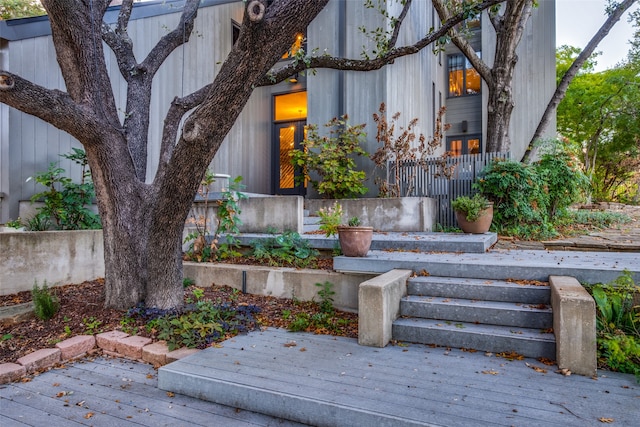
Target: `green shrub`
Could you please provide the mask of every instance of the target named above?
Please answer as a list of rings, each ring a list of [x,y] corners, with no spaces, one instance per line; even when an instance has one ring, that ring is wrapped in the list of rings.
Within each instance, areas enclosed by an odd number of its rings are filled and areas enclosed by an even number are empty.
[[[486,167],[475,185],[478,190],[490,200],[494,202],[494,223],[506,227],[518,225],[525,223],[541,223],[546,222],[546,216],[548,200],[548,195],[543,191],[544,185],[542,179],[533,167],[514,161],[500,159],[493,162]]]
[[[572,156],[557,143],[543,155],[539,161],[533,164],[543,183],[543,189],[548,194],[547,213],[549,218],[553,218],[559,213],[563,213],[571,204],[580,200],[589,186],[589,181],[586,175],[580,170],[577,160],[573,159]]]
[[[196,226],[196,231],[188,234],[183,243],[189,243],[189,247],[185,255],[186,260],[204,262],[230,258],[242,255],[237,251],[238,243],[236,236],[239,232],[239,228],[242,224],[240,217],[241,210],[239,206],[239,201],[248,197],[242,191],[244,187],[241,176],[236,177],[222,194],[222,198],[216,201],[217,205],[217,223],[212,234],[208,223],[206,214],[210,200],[210,185],[215,182],[213,171],[207,170],[198,189],[198,194],[203,198],[205,215],[196,219],[193,209],[190,213],[191,217],[188,222]],[[226,233],[226,241],[222,243],[220,241],[222,233]]]
[[[35,219],[29,222],[30,228],[40,230],[47,228],[51,222],[56,229],[67,230],[90,229],[100,229],[101,225],[99,216],[86,207],[92,203],[95,196],[95,192],[85,152],[80,149],[74,148],[72,153],[61,156],[72,160],[82,167],[82,179],[80,183],[75,183],[69,178],[64,176],[65,170],[55,163],[51,163],[47,171],[36,174],[34,178],[36,182],[44,186],[48,190],[32,195],[31,202],[40,200],[44,202],[44,206],[39,208]]]
[[[42,320],[49,320],[56,314],[59,309],[59,300],[53,295],[50,292],[45,281],[41,289],[35,281],[32,291],[32,298],[34,306],[34,310],[36,317]]]
[[[325,126],[331,129],[328,136],[320,136],[317,125],[312,124],[307,127],[307,137],[301,144],[305,147],[301,150],[293,150],[291,157],[292,165],[301,168],[303,173],[300,179],[309,181],[319,194],[327,198],[350,198],[367,193],[368,188],[363,184],[367,174],[363,171],[358,171],[354,156],[366,156],[367,152],[360,145],[366,136],[363,124],[351,126],[348,122],[348,116],[344,115],[340,118],[333,118]],[[316,179],[312,173],[316,174],[320,179]]]
[[[585,286],[591,293],[595,301],[597,310],[596,317],[598,353],[599,362],[610,369],[626,373],[633,373],[640,383],[640,318],[639,307],[633,305],[634,295],[640,293],[640,286],[635,284],[630,272],[626,271],[612,283],[589,286]]]

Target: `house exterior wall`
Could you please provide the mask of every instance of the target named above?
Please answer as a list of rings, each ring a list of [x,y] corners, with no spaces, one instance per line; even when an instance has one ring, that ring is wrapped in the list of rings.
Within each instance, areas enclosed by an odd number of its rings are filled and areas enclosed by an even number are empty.
[[[318,70],[315,75],[309,75],[307,85],[309,102],[308,123],[322,125],[333,117],[348,114],[351,125],[366,123],[367,138],[364,147],[370,153],[375,152],[379,145],[375,138],[377,129],[372,114],[378,112],[381,103],[385,102],[387,109],[387,119],[397,112],[401,113],[398,125],[406,127],[412,118],[419,118],[416,134],[423,133],[428,137],[432,135],[435,118],[433,107],[439,108],[439,95],[444,79],[438,55],[434,55],[428,47],[418,54],[396,60],[392,66],[369,72]],[[329,54],[361,59],[364,45],[371,51],[374,44],[362,34],[358,27],[363,26],[371,30],[385,25],[381,15],[376,9],[365,9],[360,2],[332,0],[311,25],[307,34],[309,49],[318,47],[321,53],[325,48]],[[434,9],[429,2],[414,2],[401,31],[397,45],[413,44],[437,22]],[[383,172],[375,169],[373,162],[365,158],[357,158],[358,167],[366,172],[369,191],[365,196],[376,196],[377,190],[374,180],[375,176]],[[387,6],[397,15],[400,11],[400,3],[387,2]],[[319,197],[310,187],[307,193],[310,198]]]
[[[156,171],[163,119],[174,97],[188,94],[212,81],[232,47],[232,21],[241,22],[244,8],[243,2],[224,0],[203,0],[190,41],[172,53],[159,70],[154,80],[151,106],[147,182],[151,181]],[[75,181],[80,179],[80,168],[70,161],[59,156],[81,146],[74,138],[36,118],[0,103],[0,192],[4,193],[0,207],[0,223],[17,218],[19,201],[28,199],[43,188],[27,178],[46,170],[50,162],[58,162]],[[292,85],[287,82],[275,86],[256,89],[236,123],[222,144],[211,165],[215,173],[225,173],[235,177],[241,175],[247,191],[261,193],[270,192],[270,162],[263,160],[271,157],[271,94],[290,90]],[[10,27],[4,22],[0,36],[0,68],[13,72],[47,88],[64,90],[64,83],[55,56],[47,19],[14,21]],[[140,61],[158,40],[179,22],[178,2],[170,0],[136,4],[128,30],[133,43],[136,56]],[[115,58],[108,48],[104,50],[108,52],[107,65],[112,81],[113,92],[122,118],[125,113],[127,85],[120,75]],[[116,19],[119,8],[111,8],[106,18],[110,23]]]
[[[446,104],[448,111],[444,121],[453,124],[450,135],[460,131],[457,127],[462,120],[468,120],[469,134],[476,129],[486,130],[486,86],[481,97],[447,98],[446,53],[434,54],[429,46],[418,54],[396,60],[394,64],[377,71],[364,73],[320,69],[300,79],[298,85],[285,82],[269,87],[257,88],[217,153],[211,165],[214,172],[243,177],[247,192],[270,193],[272,186],[273,95],[307,88],[308,94],[307,123],[324,124],[333,117],[349,113],[351,124],[366,123],[367,138],[366,149],[372,153],[377,149],[376,128],[371,115],[385,102],[389,119],[396,111],[401,113],[398,125],[405,126],[412,118],[418,118],[417,132],[432,137],[438,108]],[[231,0],[202,0],[194,31],[188,44],[174,51],[160,69],[154,81],[149,134],[148,181],[152,180],[156,170],[163,119],[174,97],[188,94],[212,81],[232,46],[232,21],[241,22],[244,2]],[[0,192],[3,197],[0,206],[0,223],[17,217],[19,201],[28,199],[42,188],[26,178],[46,169],[51,162],[57,162],[77,181],[80,177],[80,167],[59,156],[80,145],[75,139],[36,118],[0,104]],[[516,104],[511,129],[514,157],[521,155],[555,86],[555,0],[543,0],[535,10],[519,48],[520,59],[514,78]],[[47,18],[39,18],[0,23],[0,68],[11,71],[45,87],[65,89],[57,63]],[[333,55],[359,59],[364,46],[373,47],[357,27],[364,25],[370,29],[383,26],[383,18],[377,10],[364,8],[359,1],[332,0],[307,30],[308,52],[315,48]],[[129,28],[138,61],[146,55],[156,41],[179,21],[179,0],[159,0],[154,2],[136,3]],[[439,23],[431,2],[414,2],[401,32],[398,45],[410,44]],[[114,95],[123,117],[125,113],[126,84],[120,76],[114,56],[107,50],[107,64],[112,80]],[[491,64],[492,28],[486,23],[481,30],[482,57]],[[367,172],[370,197],[377,194],[374,177],[377,172],[369,159],[358,159],[359,166]],[[113,7],[107,13],[107,22],[115,22],[119,8]],[[387,6],[397,15],[400,5],[396,2],[386,2]],[[307,197],[318,197],[310,188]],[[547,133],[555,135],[555,125]]]
[[[511,119],[509,131],[511,142],[511,155],[514,160],[520,160],[524,153],[545,109],[555,90],[556,85],[555,80],[556,63],[555,58],[556,43],[555,28],[555,0],[543,0],[538,2],[538,6],[534,8],[517,50],[518,60],[513,79],[513,93],[515,105]],[[491,25],[483,25],[482,32],[482,40],[483,56],[489,65],[493,65],[495,37],[495,33]],[[556,124],[555,116],[548,127],[544,136],[548,138],[556,137]],[[486,108],[482,108],[483,123],[486,123]],[[486,89],[483,93],[483,101],[482,105],[486,105],[487,97]],[[486,139],[486,125],[483,129],[483,140]]]

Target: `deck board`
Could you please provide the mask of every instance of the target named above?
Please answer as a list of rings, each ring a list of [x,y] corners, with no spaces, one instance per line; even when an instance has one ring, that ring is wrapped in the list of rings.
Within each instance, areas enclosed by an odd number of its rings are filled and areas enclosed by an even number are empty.
[[[126,360],[98,358],[90,361],[82,361],[70,364],[63,369],[52,370],[35,377],[30,382],[6,384],[0,388],[0,423],[1,427],[18,426],[62,426],[83,425],[116,427],[130,425],[159,427],[158,426],[293,426],[300,425],[267,416],[220,405],[181,395],[170,396],[157,388],[157,373],[150,365]],[[89,412],[93,415],[89,418],[85,418]],[[55,397],[59,392],[65,396]]]
[[[217,381],[229,388],[238,387],[236,402],[240,407],[242,396],[252,390],[268,390],[272,393],[299,399],[300,406],[306,401],[321,402],[404,418],[416,423],[447,425],[590,425],[602,417],[633,424],[640,416],[637,404],[640,390],[633,376],[604,373],[597,379],[556,374],[556,366],[546,366],[534,359],[510,361],[491,355],[417,345],[389,347],[382,349],[358,346],[355,340],[305,334],[294,334],[272,329],[259,333],[254,333],[225,342],[221,348],[211,348],[161,369],[183,372],[197,389],[205,381]],[[213,386],[209,388],[214,394],[225,386]],[[547,373],[536,372],[531,366],[545,368]],[[285,346],[294,342],[296,346]]]

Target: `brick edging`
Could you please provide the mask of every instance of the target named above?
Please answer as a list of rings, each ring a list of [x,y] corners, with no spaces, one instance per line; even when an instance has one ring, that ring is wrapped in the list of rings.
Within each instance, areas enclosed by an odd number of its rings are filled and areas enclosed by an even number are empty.
[[[54,348],[43,349],[35,351],[20,358],[14,363],[8,363],[0,364],[0,384],[17,381],[30,374],[51,368],[62,362],[80,358],[98,349],[102,350],[104,354],[119,357],[146,362],[157,366],[161,366],[192,354],[200,350],[185,348],[169,351],[167,344],[163,341],[153,342],[151,338],[128,334],[119,330],[114,330],[94,335],[78,335],[57,343]]]

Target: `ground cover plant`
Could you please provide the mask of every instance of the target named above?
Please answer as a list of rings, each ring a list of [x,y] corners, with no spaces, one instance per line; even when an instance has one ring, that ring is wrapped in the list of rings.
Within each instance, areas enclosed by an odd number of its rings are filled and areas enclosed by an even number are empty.
[[[594,298],[596,305],[596,315],[598,358],[599,367],[621,372],[634,374],[640,383],[640,306],[638,302],[640,298],[640,286],[634,282],[630,272],[626,271],[612,283],[585,286]]]
[[[98,280],[49,288],[50,292],[59,301],[59,310],[52,318],[46,321],[33,317],[11,324],[0,324],[0,363],[15,362],[16,359],[39,349],[53,347],[56,343],[73,336],[90,333],[94,334],[118,329],[127,333],[157,338],[161,330],[157,320],[150,320],[132,313],[127,316],[127,310],[117,310],[104,307],[104,280]],[[222,313],[216,320],[228,321],[226,317],[233,307],[237,316],[247,315],[251,309],[239,307],[258,307],[261,311],[250,313],[259,327],[270,327],[289,328],[295,319],[302,316],[313,317],[322,312],[321,298],[316,302],[310,302],[241,293],[229,287],[216,285],[203,287],[195,286],[192,281],[186,279],[184,291],[185,306],[197,306],[198,301],[211,301],[211,304],[222,307]],[[332,316],[332,321],[338,325],[332,328],[315,328],[311,324],[306,330],[312,332],[325,333],[356,338],[358,329],[357,314],[334,310]],[[10,295],[0,296],[0,307],[32,301],[31,291]],[[224,333],[225,338],[241,331],[242,326],[238,325]],[[170,318],[167,334],[175,332],[181,326],[171,325],[174,318]],[[207,302],[207,307],[203,312],[213,313]],[[252,322],[244,322],[249,328]],[[196,319],[202,314],[193,314]]]

